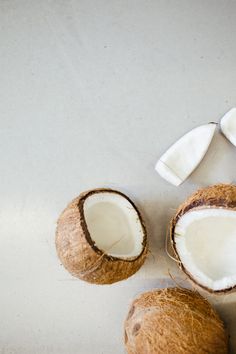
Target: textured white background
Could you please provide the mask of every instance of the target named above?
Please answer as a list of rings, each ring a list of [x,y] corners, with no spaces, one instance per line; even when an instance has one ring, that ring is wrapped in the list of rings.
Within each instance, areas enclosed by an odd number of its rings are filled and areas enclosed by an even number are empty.
[[[230,108],[236,104],[236,1],[216,0],[161,0],[76,0],[41,0],[0,0],[0,263],[0,354],[123,354],[122,324],[132,297],[142,290],[165,285],[169,270],[174,276],[179,277],[176,265],[166,257],[163,250],[166,226],[176,207],[196,188],[220,181],[225,182],[235,181],[236,169],[236,149],[220,136],[216,136],[208,154],[201,165],[188,181],[178,188],[169,185],[156,174],[153,168],[156,160],[165,149],[186,131],[200,124],[218,120]],[[84,190],[101,186],[117,188],[128,194],[142,210],[148,227],[152,254],[140,272],[129,280],[110,286],[92,286],[71,277],[60,264],[56,256],[54,245],[55,226],[58,215],[70,200]],[[235,295],[210,298],[220,311],[231,333],[232,353],[236,353],[236,328]]]

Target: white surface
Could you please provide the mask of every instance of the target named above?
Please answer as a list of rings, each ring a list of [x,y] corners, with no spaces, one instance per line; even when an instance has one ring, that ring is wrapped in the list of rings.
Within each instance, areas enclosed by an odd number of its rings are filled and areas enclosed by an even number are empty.
[[[73,0],[63,1],[1,0],[0,5],[0,117],[1,121],[0,134],[1,173],[0,194],[0,277],[1,281],[0,304],[0,354],[54,354],[123,354],[122,324],[132,297],[144,289],[163,285],[158,278],[168,278],[168,270],[177,275],[177,265],[165,256],[163,249],[166,227],[178,204],[198,187],[220,181],[235,182],[236,168],[235,162],[236,150],[223,136],[217,135],[201,165],[186,183],[178,188],[170,185],[159,177],[154,170],[155,161],[173,142],[195,126],[219,119],[228,110],[235,105],[236,89],[235,1],[153,0],[108,1]],[[132,197],[142,210],[148,227],[152,252],[142,270],[129,280],[110,286],[93,286],[72,278],[60,265],[55,253],[54,240],[55,225],[58,215],[70,200],[84,190],[102,185],[120,189]],[[235,294],[210,300],[215,302],[230,330],[232,343],[236,354],[236,333]]]

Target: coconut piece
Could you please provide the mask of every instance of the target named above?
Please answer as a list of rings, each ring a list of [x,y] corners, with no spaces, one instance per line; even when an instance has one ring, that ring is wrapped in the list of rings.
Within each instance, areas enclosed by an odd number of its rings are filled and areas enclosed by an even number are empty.
[[[228,184],[220,184],[202,189],[196,192],[181,205],[171,222],[170,233],[173,249],[181,268],[193,282],[210,292],[227,292],[236,288],[236,259],[235,255],[236,251],[236,186]]]
[[[167,289],[155,290],[144,293],[134,300],[131,306],[124,326],[125,332],[125,343],[128,354],[161,354],[165,353],[186,354],[226,354],[228,351],[228,337],[225,332],[223,323],[220,319],[218,315],[207,301],[197,293],[189,290],[176,288],[165,288]]]
[[[109,284],[127,278],[136,272],[143,264],[147,253],[147,239],[146,230],[140,212],[130,199],[120,192],[109,189],[98,189],[85,192],[71,202],[63,212],[59,218],[57,223],[56,238],[56,247],[58,255],[62,263],[71,274],[81,279],[92,283],[103,284]]]
[[[195,169],[199,164],[205,155],[208,149],[213,137],[216,127],[216,123],[210,123],[205,125],[200,126],[188,132],[169,148],[160,158],[157,163],[155,167],[160,176],[172,184],[178,186],[185,181],[188,177]]]
[[[236,146],[236,108],[233,108],[225,114],[222,118],[220,124],[221,130],[225,137],[235,146]]]

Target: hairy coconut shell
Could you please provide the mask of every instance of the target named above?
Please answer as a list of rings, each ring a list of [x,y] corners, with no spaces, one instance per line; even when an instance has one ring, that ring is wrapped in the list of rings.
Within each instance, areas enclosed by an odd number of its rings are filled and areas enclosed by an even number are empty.
[[[193,283],[210,292],[218,293],[227,292],[232,290],[236,288],[236,287],[231,287],[227,289],[214,291],[198,283],[182,264],[178,253],[176,247],[174,235],[176,225],[179,219],[187,212],[191,210],[195,210],[208,207],[217,208],[223,208],[236,211],[236,185],[230,184],[218,184],[202,189],[198,190],[183,203],[178,209],[176,214],[171,221],[170,226],[170,236],[173,249],[176,257],[179,262],[180,267],[185,273],[192,281]]]
[[[174,354],[226,354],[228,351],[228,337],[225,332],[223,323],[217,314],[208,302],[202,296],[195,292],[189,290],[176,288],[166,288],[168,289],[155,290],[144,293],[134,300],[131,306],[124,326],[125,332],[125,343],[128,354],[163,354],[167,353]]]
[[[111,189],[95,189],[83,193],[72,201],[61,214],[57,222],[56,237],[56,247],[59,258],[66,269],[74,276],[91,283],[102,284],[110,284],[127,278],[134,274],[144,263],[148,251],[146,229],[139,211],[130,199],[122,193]],[[95,193],[102,193],[104,192],[117,193],[125,198],[132,204],[138,215],[142,226],[144,238],[143,241],[143,249],[140,255],[136,257],[128,258],[123,259],[108,255],[98,248],[90,236],[86,223],[84,215],[83,206],[85,199]]]

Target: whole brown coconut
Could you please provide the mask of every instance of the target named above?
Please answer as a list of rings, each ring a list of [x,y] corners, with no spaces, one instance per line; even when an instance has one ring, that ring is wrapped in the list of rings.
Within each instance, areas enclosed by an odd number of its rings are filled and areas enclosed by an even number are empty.
[[[194,284],[212,293],[224,293],[236,289],[235,278],[236,274],[235,267],[235,237],[234,237],[236,226],[236,185],[228,184],[217,184],[197,191],[184,202],[178,209],[170,224],[170,238],[175,256],[181,268]],[[179,239],[179,229],[182,233],[183,227],[183,222],[178,230],[178,226],[183,218],[189,217],[191,213],[195,224],[195,236],[191,231],[196,243],[190,248],[190,235],[186,233],[185,238],[186,242],[189,242],[189,250],[180,253],[182,244],[178,243]],[[200,217],[197,221],[196,215],[201,215],[206,219],[207,214],[211,213],[209,219],[208,234],[204,235],[204,231],[203,226],[199,224]],[[200,271],[198,274],[194,273],[193,268],[187,259],[188,255],[184,258],[185,254],[193,252],[193,263],[199,263]],[[217,224],[218,220],[224,216],[224,221]],[[197,247],[197,240],[199,240],[199,250]],[[209,238],[209,243],[206,239]],[[194,239],[192,238],[191,243]]]
[[[145,260],[148,248],[146,230],[139,211],[130,199],[121,192],[109,189],[95,189],[83,193],[72,201],[61,214],[57,222],[56,239],[56,247],[59,258],[66,269],[73,275],[81,279],[91,283],[102,284],[110,284],[127,278],[134,274],[141,267]],[[97,238],[93,239],[93,232]],[[132,247],[138,249],[133,252]],[[130,251],[126,250],[129,246]]]
[[[225,332],[223,324],[219,317],[208,302],[196,292],[177,288],[166,288],[168,289],[155,290],[144,293],[134,300],[132,304],[127,318],[125,322],[125,343],[128,354],[221,354],[226,354],[228,351],[228,338]]]

